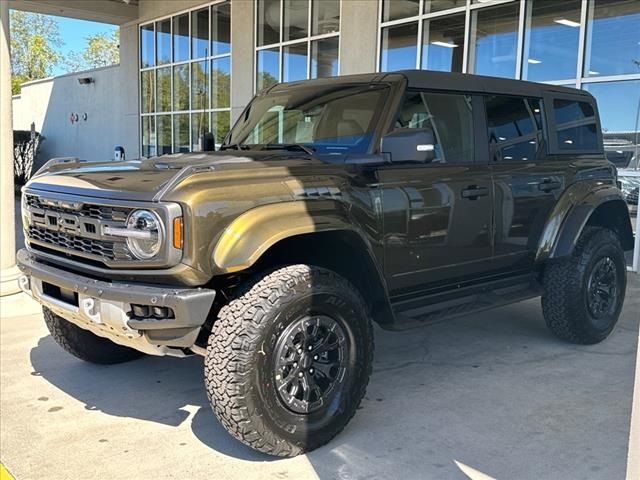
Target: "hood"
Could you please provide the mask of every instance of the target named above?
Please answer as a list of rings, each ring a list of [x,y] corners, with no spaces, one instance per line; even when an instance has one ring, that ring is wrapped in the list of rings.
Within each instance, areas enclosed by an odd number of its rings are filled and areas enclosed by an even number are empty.
[[[168,155],[146,159],[126,161],[85,162],[74,159],[48,162],[27,184],[26,188],[30,189],[102,198],[142,201],[159,200],[165,192],[176,186],[185,179],[203,172],[215,173],[242,170],[252,170],[255,175],[257,169],[272,168],[307,168],[313,165],[321,165],[326,163],[314,158],[270,152],[226,151],[222,152],[191,153]]]

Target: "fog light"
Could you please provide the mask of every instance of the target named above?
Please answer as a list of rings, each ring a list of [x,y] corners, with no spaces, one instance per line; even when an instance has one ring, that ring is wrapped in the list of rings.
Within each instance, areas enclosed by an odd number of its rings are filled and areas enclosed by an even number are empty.
[[[169,314],[169,309],[166,307],[161,307],[155,306],[153,307],[152,308],[154,317],[159,319],[168,318]]]
[[[144,318],[149,316],[149,308],[148,306],[140,305],[134,305],[136,304],[132,305],[133,313],[136,318]]]

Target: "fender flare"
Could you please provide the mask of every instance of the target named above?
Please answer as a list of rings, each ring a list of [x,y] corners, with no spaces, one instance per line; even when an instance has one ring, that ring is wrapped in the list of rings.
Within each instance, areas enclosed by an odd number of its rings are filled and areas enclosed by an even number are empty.
[[[610,184],[604,184],[597,179],[575,183],[569,187],[556,204],[547,221],[540,239],[536,255],[536,261],[563,257],[571,254],[578,239],[593,213],[604,204],[610,202],[621,202],[626,208],[626,203],[619,189]]]
[[[327,202],[317,202],[291,201],[260,206],[247,211],[239,216],[230,223],[215,243],[212,250],[213,269],[220,273],[233,273],[250,267],[271,247],[281,240],[298,235],[336,230],[352,231],[362,237],[352,224],[334,203],[328,209]]]

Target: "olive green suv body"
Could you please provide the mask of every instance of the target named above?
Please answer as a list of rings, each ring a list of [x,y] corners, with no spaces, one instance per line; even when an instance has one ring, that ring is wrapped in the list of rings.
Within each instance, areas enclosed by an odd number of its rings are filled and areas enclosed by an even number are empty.
[[[628,211],[618,186],[615,168],[604,157],[596,102],[588,93],[568,88],[469,75],[410,71],[343,77],[276,85],[255,96],[217,152],[182,153],[132,161],[95,163],[68,159],[51,160],[24,188],[22,211],[27,248],[18,253],[22,288],[43,304],[49,329],[65,348],[85,360],[108,363],[133,358],[137,351],[162,355],[204,354],[207,389],[216,415],[233,435],[257,449],[278,455],[293,455],[324,444],[348,422],[363,395],[371,367],[371,319],[384,328],[397,329],[542,295],[546,322],[557,336],[582,344],[603,340],[615,325],[625,295],[624,253],[633,243]]]

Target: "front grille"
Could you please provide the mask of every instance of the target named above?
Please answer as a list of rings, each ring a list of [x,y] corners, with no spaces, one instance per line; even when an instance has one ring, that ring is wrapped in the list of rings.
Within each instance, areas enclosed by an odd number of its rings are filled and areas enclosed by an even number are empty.
[[[60,213],[64,213],[78,215],[85,217],[102,220],[111,221],[125,222],[131,209],[126,208],[87,204],[83,204],[79,210],[69,208],[65,208],[60,206],[52,207],[42,202],[39,196],[26,194],[25,199],[26,205],[32,208],[52,210]]]
[[[109,260],[127,260],[132,258],[126,252],[126,248],[123,244],[119,246],[114,242],[97,240],[70,235],[60,232],[39,228],[31,225],[28,230],[29,239],[77,252],[103,257]]]
[[[70,257],[78,256],[95,260],[102,263],[111,261],[116,262],[134,260],[123,238],[103,237],[103,227],[107,226],[123,228],[132,208],[108,206],[82,202],[49,200],[32,194],[25,194],[25,206],[30,220],[26,231],[28,240],[35,246],[46,248],[58,255]]]

